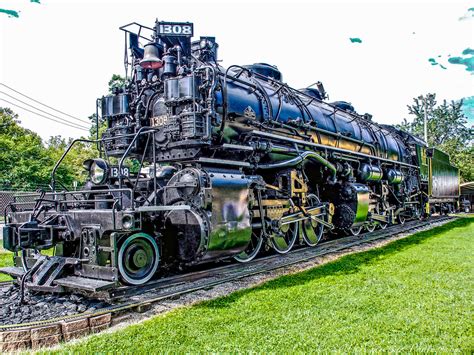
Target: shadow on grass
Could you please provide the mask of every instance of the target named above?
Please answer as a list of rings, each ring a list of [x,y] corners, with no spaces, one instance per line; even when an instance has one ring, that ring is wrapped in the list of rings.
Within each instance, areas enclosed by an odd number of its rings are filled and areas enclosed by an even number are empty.
[[[361,266],[377,262],[393,254],[413,246],[421,244],[431,238],[453,229],[465,227],[474,223],[474,218],[460,218],[454,221],[432,229],[420,232],[406,238],[395,241],[383,247],[344,256],[337,260],[303,272],[280,277],[253,288],[238,291],[228,296],[205,302],[197,307],[220,308],[224,308],[229,306],[243,296],[251,293],[269,289],[286,288],[302,285],[311,281],[329,276],[350,274],[359,272]]]

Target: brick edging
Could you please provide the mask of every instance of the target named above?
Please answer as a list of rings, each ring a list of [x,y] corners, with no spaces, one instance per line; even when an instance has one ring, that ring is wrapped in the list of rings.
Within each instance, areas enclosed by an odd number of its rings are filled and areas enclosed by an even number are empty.
[[[36,350],[43,347],[50,347],[59,344],[62,340],[66,341],[85,336],[91,333],[97,333],[105,329],[109,328],[112,322],[112,313],[105,314],[67,321],[60,321],[56,323],[43,326],[35,326],[14,330],[0,331],[0,352],[8,352],[31,349]]]

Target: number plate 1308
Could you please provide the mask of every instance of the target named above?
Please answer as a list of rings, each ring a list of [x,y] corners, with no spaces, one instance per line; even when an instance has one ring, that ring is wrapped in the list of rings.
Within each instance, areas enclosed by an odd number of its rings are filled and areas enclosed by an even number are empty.
[[[157,27],[157,34],[163,36],[188,36],[192,37],[193,35],[193,24],[191,23],[170,23],[160,22]]]

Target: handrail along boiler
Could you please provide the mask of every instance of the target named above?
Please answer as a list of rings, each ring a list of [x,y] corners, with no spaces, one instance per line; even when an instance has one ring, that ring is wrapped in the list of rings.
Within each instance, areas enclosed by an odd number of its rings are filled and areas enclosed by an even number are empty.
[[[299,90],[288,87],[277,67],[263,63],[224,68],[218,64],[218,45],[214,37],[202,37],[193,41],[193,23],[157,22],[153,28],[133,23],[122,27],[126,40],[126,84],[99,101],[107,129],[101,138],[94,141],[100,149],[101,157],[84,162],[91,177],[82,191],[59,191],[55,173],[73,143],[58,162],[52,173],[52,191],[36,197],[34,205],[16,202],[9,205],[5,213],[7,223],[3,231],[4,247],[15,252],[16,266],[0,270],[21,279],[22,286],[36,290],[58,292],[69,290],[97,292],[123,284],[142,285],[165,270],[233,257],[241,262],[251,261],[263,248],[286,254],[297,242],[315,246],[326,233],[340,231],[357,234],[364,228],[369,231],[412,218],[420,218],[429,211],[433,190],[437,195],[430,206],[447,210],[455,206],[459,173],[440,152],[427,147],[420,139],[391,127],[373,123],[369,114],[359,115],[348,102],[328,103],[323,84]],[[126,163],[133,158],[140,167],[133,174]],[[54,256],[45,256],[39,251],[55,247]],[[444,167],[433,166],[433,155]]]

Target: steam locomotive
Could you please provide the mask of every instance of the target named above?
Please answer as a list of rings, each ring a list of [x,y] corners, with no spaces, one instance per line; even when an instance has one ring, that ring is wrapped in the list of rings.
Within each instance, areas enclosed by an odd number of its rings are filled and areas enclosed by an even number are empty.
[[[0,271],[21,279],[22,285],[33,290],[56,292],[68,291],[99,292],[122,284],[141,285],[171,269],[231,258],[245,264],[265,249],[287,254],[297,243],[315,247],[326,234],[349,233],[353,235],[426,216],[433,212],[448,212],[455,209],[459,192],[459,170],[451,165],[448,156],[416,137],[391,127],[373,122],[369,114],[358,115],[351,104],[341,101],[329,103],[323,85],[296,90],[287,85],[277,67],[264,63],[224,68],[218,63],[218,45],[214,37],[202,37],[193,41],[193,23],[157,22],[153,28],[134,23],[121,27],[125,34],[126,46],[125,65],[127,76],[126,85],[114,89],[113,94],[99,99],[101,115],[107,126],[106,132],[95,140],[78,139],[70,145],[52,172],[51,191],[36,195],[34,204],[16,201],[5,210],[6,225],[3,231],[4,248],[15,252],[15,266]],[[57,169],[74,144],[85,143],[97,144],[101,156],[83,163],[89,174],[89,180],[81,191],[65,191],[56,177]],[[55,255],[47,256],[41,251],[52,248]]]

